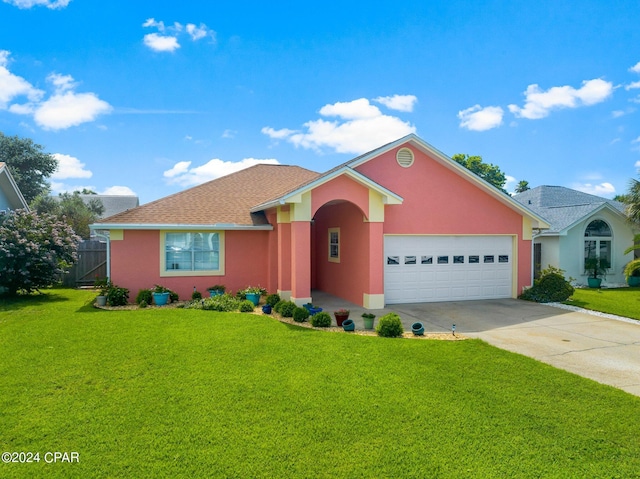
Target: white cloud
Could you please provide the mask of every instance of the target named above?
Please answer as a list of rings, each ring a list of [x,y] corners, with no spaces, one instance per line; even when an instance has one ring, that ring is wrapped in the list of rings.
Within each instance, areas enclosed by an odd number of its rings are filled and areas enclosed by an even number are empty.
[[[225,161],[218,159],[212,159],[203,165],[191,168],[191,161],[182,161],[177,163],[171,169],[164,172],[164,175],[168,184],[177,184],[181,186],[194,186],[241,170],[257,164],[279,164],[279,161],[275,159],[264,159],[246,158],[238,162]]]
[[[61,93],[76,88],[77,84],[71,75],[63,75],[55,73],[51,73],[46,79],[55,87],[56,92]]]
[[[153,28],[157,29],[159,33],[151,33],[144,36],[143,40],[145,45],[151,49],[158,52],[173,52],[181,47],[177,36],[184,35],[185,29],[187,34],[194,42],[205,37],[210,36],[215,42],[215,31],[211,30],[203,23],[197,25],[193,23],[189,23],[184,26],[180,23],[176,22],[171,26],[166,26],[163,21],[157,21],[153,18],[149,18],[141,25],[145,28]]]
[[[4,2],[18,7],[22,9],[29,9],[35,6],[45,6],[50,9],[54,9],[65,8],[69,4],[71,0],[3,0]]]
[[[640,81],[636,81],[638,82],[633,82],[625,86],[625,90],[629,91],[629,90],[633,89],[637,89],[640,88]]]
[[[92,171],[85,169],[86,165],[76,158],[65,154],[56,153],[52,155],[58,161],[58,166],[55,172],[51,175],[51,179],[58,180],[73,178],[88,178],[92,177]]]
[[[460,127],[475,131],[486,131],[500,126],[502,122],[504,111],[501,107],[491,106],[482,108],[479,104],[458,112],[458,118],[461,120]]]
[[[172,52],[179,48],[180,48],[177,38],[173,36],[166,36],[160,35],[156,33],[152,33],[144,36],[144,44],[148,47],[155,51],[162,52]]]
[[[27,81],[23,78],[13,74],[8,69],[10,52],[5,50],[0,50],[0,109],[7,109],[10,102],[17,97],[26,96],[29,101],[37,101],[43,96],[44,92],[35,88]]]
[[[616,111],[612,111],[612,116],[613,118],[617,118],[621,117],[625,115],[625,111],[621,110],[614,110]]]
[[[393,116],[385,115],[375,106],[370,104],[368,100],[363,98],[349,102],[340,102],[326,105],[320,109],[320,114],[324,116],[335,116],[340,119],[333,121],[329,121],[322,119],[313,120],[304,124],[305,131],[285,129],[276,130],[270,127],[261,128],[262,133],[276,140],[283,139],[297,146],[318,151],[324,148],[330,148],[340,153],[363,153],[384,144],[416,131],[415,127]]]
[[[639,151],[640,151],[640,135],[639,137],[631,141],[632,146],[632,150]]]
[[[635,66],[629,68],[629,71],[637,73],[640,73],[640,62],[636,63],[638,64],[633,65]]]
[[[574,184],[572,188],[586,193],[595,195],[597,196],[612,197],[616,192],[615,188],[612,184],[607,182],[597,184],[583,183],[585,184]]]
[[[637,162],[633,165],[640,171],[640,160],[638,161],[635,161]]]
[[[221,134],[222,138],[235,138],[236,134],[239,133],[235,130],[227,129]]]
[[[124,186],[111,186],[102,191],[100,194],[104,195],[131,196],[136,196],[135,192],[128,187]]]
[[[108,103],[100,99],[93,93],[75,93],[70,91],[62,94],[55,94],[45,101],[40,104],[36,109],[34,115],[34,119],[37,124],[43,128],[53,130],[64,129],[87,122],[93,121],[101,114],[108,113],[113,109]]]
[[[509,105],[509,109],[517,118],[536,119],[547,117],[552,110],[566,108],[575,108],[581,106],[590,106],[601,102],[607,99],[613,93],[613,83],[598,79],[593,80],[583,81],[582,86],[578,89],[568,86],[553,87],[545,91],[541,90],[537,84],[533,84],[528,86],[525,92],[525,104],[523,108],[513,104]]]
[[[388,108],[391,109],[404,112],[412,112],[414,107],[417,102],[417,97],[413,95],[399,95],[397,94],[392,96],[374,98],[373,101],[382,104]]]

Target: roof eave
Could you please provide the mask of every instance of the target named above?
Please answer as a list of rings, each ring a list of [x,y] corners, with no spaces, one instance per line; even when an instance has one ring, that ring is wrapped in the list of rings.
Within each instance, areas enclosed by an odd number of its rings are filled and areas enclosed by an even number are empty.
[[[17,184],[14,179],[9,170],[6,164],[5,164],[0,167],[0,175],[4,173],[13,191],[14,196],[14,200],[19,206],[17,209],[21,208],[29,211],[29,207]]]
[[[619,216],[625,219],[628,217],[610,204],[606,202],[600,205],[599,207],[592,210],[588,213],[575,220],[575,221],[561,230],[558,234],[561,235],[566,235],[570,229],[574,228],[577,225],[591,216],[598,213],[604,209],[606,209]]]
[[[89,226],[90,230],[94,231],[103,230],[155,230],[178,231],[228,231],[232,230],[243,231],[269,231],[273,230],[273,226],[269,224],[263,225],[245,225],[224,223],[210,224],[156,224],[134,223],[96,223]]]

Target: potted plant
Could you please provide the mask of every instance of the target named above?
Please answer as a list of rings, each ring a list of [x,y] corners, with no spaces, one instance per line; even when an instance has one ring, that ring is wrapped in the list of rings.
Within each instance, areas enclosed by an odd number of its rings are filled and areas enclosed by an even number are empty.
[[[373,329],[373,327],[375,316],[374,314],[366,312],[362,314],[362,316],[364,323],[364,328],[367,329]]]
[[[258,306],[261,295],[266,291],[260,287],[254,287],[250,286],[245,289],[241,292],[245,297],[248,300],[252,301],[255,306]]]
[[[335,311],[334,310],[334,315],[338,326],[341,327],[344,321],[348,319],[349,317],[350,311],[347,309],[342,308]]]
[[[158,306],[162,306],[167,304],[170,296],[170,290],[163,286],[157,284],[151,289],[154,302]]]
[[[589,288],[600,288],[602,280],[606,275],[609,264],[607,260],[598,256],[590,256],[585,259],[585,272],[588,276],[587,280]]]
[[[343,321],[342,326],[344,331],[350,332],[355,331],[355,325],[354,321],[350,319],[347,319]]]
[[[307,303],[302,306],[309,312],[309,314],[312,316],[318,313],[323,311],[323,308],[317,307],[315,306],[311,303]]]
[[[106,306],[107,296],[109,289],[111,285],[110,281],[106,278],[101,279],[96,279],[93,286],[100,290],[96,299],[96,305],[100,307]]]
[[[640,286],[640,259],[636,259],[626,264],[624,270],[624,274],[628,284],[631,287],[635,287]]]
[[[225,293],[226,287],[225,285],[213,285],[207,289],[211,297],[222,295]]]

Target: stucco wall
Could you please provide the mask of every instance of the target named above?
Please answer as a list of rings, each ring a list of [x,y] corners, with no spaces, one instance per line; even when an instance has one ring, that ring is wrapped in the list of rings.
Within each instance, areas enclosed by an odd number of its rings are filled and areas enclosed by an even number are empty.
[[[467,180],[416,149],[412,149],[415,156],[414,164],[407,169],[397,164],[395,149],[357,167],[357,170],[405,199],[402,205],[386,205],[385,210],[384,234],[397,234],[470,235],[498,234],[516,235],[518,267],[517,278],[517,293],[531,284],[531,240],[523,240],[523,223],[522,216]]]
[[[160,235],[159,231],[125,230],[123,240],[111,241],[111,277],[114,284],[130,289],[130,301],[134,301],[138,291],[144,288],[151,288],[155,284],[160,284],[177,292],[181,299],[190,299],[194,286],[206,296],[206,288],[215,284],[225,284],[228,290],[235,291],[250,285],[258,285],[269,288],[269,255],[270,251],[268,235],[272,232],[262,231],[225,231],[225,251],[226,275],[215,276],[160,277]]]

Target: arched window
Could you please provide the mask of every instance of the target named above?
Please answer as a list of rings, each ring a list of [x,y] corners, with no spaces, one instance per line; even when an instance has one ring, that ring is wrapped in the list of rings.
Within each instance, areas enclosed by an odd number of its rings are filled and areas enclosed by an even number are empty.
[[[611,254],[612,234],[610,226],[604,221],[598,219],[590,222],[585,230],[584,255],[585,259],[592,257],[598,257],[602,260],[606,261],[607,265],[611,266]]]

